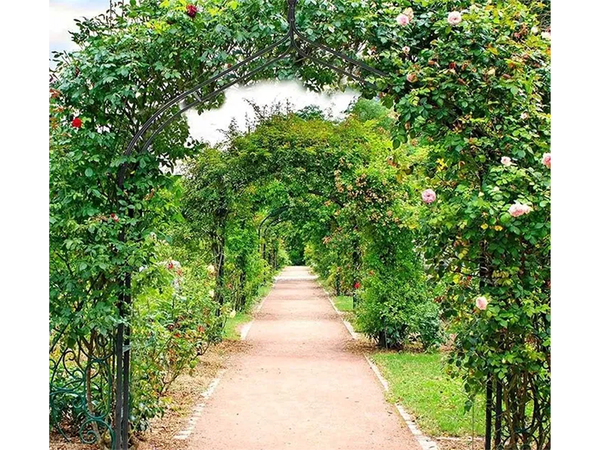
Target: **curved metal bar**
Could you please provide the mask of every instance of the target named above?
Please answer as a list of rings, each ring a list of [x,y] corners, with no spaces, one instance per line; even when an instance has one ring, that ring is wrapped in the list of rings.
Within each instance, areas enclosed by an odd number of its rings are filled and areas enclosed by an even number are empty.
[[[262,65],[258,68],[228,83],[205,97],[195,97],[197,100],[180,109],[159,126],[145,142],[141,150],[141,154],[145,152],[160,133],[177,118],[190,109],[201,104],[211,100],[230,87],[237,83],[255,75],[270,65],[283,59],[289,55],[291,48],[290,46],[287,50],[278,57],[273,59]],[[337,67],[321,59],[306,53],[298,46],[294,42],[294,46],[300,55],[317,63],[325,66],[341,74],[349,77],[376,90],[376,85],[358,76]],[[124,164],[119,172],[118,181],[119,187],[123,188],[124,173],[128,165]]]
[[[148,139],[141,150],[142,153],[146,151],[151,143],[162,130],[167,126],[176,118],[180,116],[185,112],[194,107],[211,100],[230,87],[241,81],[242,81],[255,75],[274,63],[283,59],[289,55],[289,48],[278,57],[274,58],[248,73],[239,77],[207,95],[203,97],[198,98],[193,102],[187,105],[174,114],[156,130],[153,133]]]
[[[87,443],[94,443],[101,439],[101,435],[96,434],[96,429],[99,424],[110,436],[114,436],[114,431],[107,420],[111,407],[112,379],[110,366],[114,355],[110,354],[97,357],[86,357],[88,361],[84,368],[77,365],[72,359],[77,357],[73,349],[66,348],[57,359],[51,359],[51,372],[49,397],[50,423],[67,441],[71,441],[60,425],[60,418],[63,409],[67,403],[75,418],[80,417],[82,421],[78,426],[81,441]]]
[[[280,214],[285,211],[291,208],[291,205],[287,205],[278,208],[270,213],[263,219],[259,225],[258,230],[259,240],[260,242],[261,232],[262,228],[264,224],[268,219]]]
[[[151,116],[134,136],[126,148],[125,155],[129,155],[138,141],[159,116],[180,101],[198,91],[207,85],[216,81],[234,71],[242,67],[286,42],[289,38],[289,33],[284,37],[267,47],[220,73],[192,88],[174,97],[168,101]]]
[[[339,73],[349,77],[371,88],[375,89],[378,87],[370,82],[358,76],[337,67],[321,59],[306,53],[301,50],[298,52],[306,58],[311,60],[317,63],[325,66]]]
[[[307,38],[300,32],[294,27],[294,32],[300,39],[302,41],[315,48],[318,48],[331,54],[349,63],[360,67],[365,70],[383,78],[387,78],[389,76],[381,71],[377,69],[371,67],[363,62],[356,60],[328,47],[314,41],[312,41]]]
[[[264,231],[268,230],[269,229],[286,220],[288,220],[279,216],[277,219],[272,222],[268,223]]]
[[[369,83],[361,77],[354,76],[314,56],[309,56],[301,50],[296,41],[296,37],[310,46],[319,49],[337,57],[348,63],[360,68],[382,78],[387,78],[387,74],[360,61],[347,56],[322,44],[310,40],[297,29],[295,16],[297,4],[297,0],[288,0],[288,16],[289,30],[284,37],[224,71],[216,75],[194,87],[170,99],[151,116],[129,142],[124,154],[129,156],[146,131],[152,126],[161,115],[182,100],[191,95],[197,99],[194,106],[203,102],[194,95],[204,87],[220,79],[253,61],[276,48],[287,41],[290,44],[286,52],[293,48],[297,50],[299,54],[340,73],[351,77],[357,81],[364,83]],[[145,143],[142,152],[150,146]],[[155,132],[149,140],[153,140],[157,133]],[[119,185],[121,188],[122,180],[119,176]],[[159,132],[166,128],[161,127]],[[207,97],[203,101],[208,101]]]
[[[177,118],[181,116],[185,112],[194,107],[211,100],[230,87],[237,83],[253,76],[257,74],[271,65],[289,56],[290,47],[286,51],[279,56],[270,60],[264,64],[248,73],[228,83],[204,97],[201,97],[193,102],[180,109],[159,126],[145,142],[140,153],[144,153],[149,147],[157,136],[170,124]],[[117,183],[119,188],[123,188],[126,169],[129,167],[128,162],[121,165],[118,174]]]

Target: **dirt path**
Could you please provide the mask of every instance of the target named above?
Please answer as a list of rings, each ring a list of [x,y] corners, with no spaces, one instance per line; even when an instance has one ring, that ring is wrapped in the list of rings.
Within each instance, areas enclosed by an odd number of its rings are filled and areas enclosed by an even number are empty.
[[[418,450],[420,447],[393,407],[385,401],[381,386],[361,353],[352,350],[351,338],[320,286],[312,279],[306,267],[287,267],[266,299],[247,336],[248,351],[234,356],[228,369],[199,417],[189,442],[189,450],[265,450],[302,449],[328,450],[332,449],[357,450]]]

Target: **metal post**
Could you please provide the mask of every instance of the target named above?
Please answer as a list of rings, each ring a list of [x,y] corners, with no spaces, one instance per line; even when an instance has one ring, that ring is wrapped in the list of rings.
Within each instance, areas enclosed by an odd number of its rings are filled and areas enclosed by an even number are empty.
[[[496,401],[495,410],[495,426],[494,449],[500,449],[501,439],[502,415],[502,384],[500,380],[496,380],[496,386],[495,403]]]
[[[128,430],[129,408],[129,390],[130,368],[130,329],[122,323],[118,325],[115,348],[116,368],[115,412],[114,424],[115,440],[111,448],[118,450],[128,450]],[[131,286],[131,274],[127,273],[125,277],[124,287],[127,291],[122,294],[120,304],[120,314],[122,319],[126,317],[131,300],[130,290]]]
[[[121,428],[122,432],[122,444],[123,450],[128,450],[129,434],[128,436],[129,414],[129,392],[130,370],[131,343],[130,340],[130,326],[126,326],[124,330],[123,361],[123,405],[122,424]],[[129,315],[129,308],[131,304],[131,274],[129,271],[125,276],[125,285],[126,291],[124,295],[125,309],[125,314]]]
[[[491,450],[492,422],[492,413],[493,387],[491,375],[486,382],[486,414],[485,433],[485,437],[484,450]]]
[[[115,345],[116,371],[115,411],[114,424],[115,441],[111,447],[121,450],[122,448],[122,440],[123,436],[122,432],[123,394],[123,344],[124,324],[119,324],[117,328],[117,333]]]
[[[129,337],[127,336],[125,340],[123,360],[123,409],[121,430],[122,432],[122,450],[128,450],[128,434],[129,402],[129,388],[130,366],[130,350]]]

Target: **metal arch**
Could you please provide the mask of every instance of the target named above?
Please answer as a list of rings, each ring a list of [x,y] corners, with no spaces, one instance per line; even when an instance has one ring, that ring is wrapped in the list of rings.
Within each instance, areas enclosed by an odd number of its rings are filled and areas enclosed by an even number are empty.
[[[258,235],[260,240],[261,235],[261,231],[263,226],[267,220],[276,216],[278,216],[285,211],[286,211],[291,208],[291,205],[286,205],[276,209],[271,212],[263,219],[259,225],[258,230]]]
[[[278,216],[272,221],[268,222],[264,230],[263,231],[265,232],[270,229],[287,220],[284,217]],[[261,249],[261,258],[265,258],[266,242]],[[277,267],[277,260],[274,254],[273,253],[274,259],[274,264],[275,270]]]
[[[258,238],[259,252],[262,258],[264,251],[264,246],[261,242],[261,238],[263,237],[263,226],[265,226],[265,229],[274,224],[266,222],[270,219],[274,219],[281,220],[280,215],[284,212],[288,210],[293,206],[290,205],[285,205],[272,211],[263,219],[259,225],[258,230]]]
[[[296,11],[298,0],[287,0],[288,5],[287,18],[289,26],[288,32],[275,42],[214,76],[172,98],[155,111],[130,140],[124,152],[124,156],[129,157],[137,151],[142,153],[148,150],[156,137],[171,123],[189,109],[199,106],[213,99],[230,87],[239,82],[250,78],[294,53],[305,59],[328,68],[361,84],[372,88],[376,86],[355,73],[336,66],[302,49],[300,43],[309,48],[327,53],[353,68],[358,68],[382,79],[388,78],[387,74],[318,42],[312,41],[299,31],[296,25]],[[129,384],[131,348],[129,339],[130,329],[122,323],[118,326],[115,338],[115,356],[116,374],[114,406],[114,429],[111,447],[117,450],[127,450],[129,433]],[[283,44],[287,44],[283,52],[257,67],[242,75],[238,76],[205,96],[200,91],[211,84],[216,83],[260,58],[276,50]],[[122,317],[126,315],[127,306],[131,304],[131,273],[126,273],[123,282],[124,292],[121,296],[119,302]],[[125,161],[119,168],[117,175],[117,187],[122,191],[131,163]],[[186,99],[186,104],[177,111],[169,115],[165,114]],[[144,136],[155,124],[159,125],[145,141]],[[126,241],[125,233],[121,233],[121,240]],[[134,212],[129,210],[130,216]]]
[[[296,12],[298,0],[287,0],[288,4],[287,20],[290,27],[286,35],[240,62],[195,86],[170,99],[157,110],[142,126],[129,142],[123,156],[130,156],[141,143],[140,153],[146,152],[154,140],[167,126],[189,109],[199,106],[213,99],[230,87],[257,74],[294,53],[317,64],[321,65],[368,87],[375,88],[376,86],[359,75],[339,67],[307,52],[300,47],[300,43],[305,44],[310,48],[323,51],[354,67],[357,67],[381,79],[385,79],[389,76],[380,70],[376,69],[357,59],[352,58],[327,46],[311,40],[298,30],[296,23]],[[220,80],[242,68],[286,43],[288,44],[282,53],[249,72],[237,77],[209,94],[201,96],[200,91],[205,87]],[[163,115],[173,107],[186,99],[192,100],[176,112],[167,117],[147,139],[143,140],[144,136],[154,124],[158,123]],[[123,188],[129,163],[123,163],[119,169],[117,179],[118,188]]]

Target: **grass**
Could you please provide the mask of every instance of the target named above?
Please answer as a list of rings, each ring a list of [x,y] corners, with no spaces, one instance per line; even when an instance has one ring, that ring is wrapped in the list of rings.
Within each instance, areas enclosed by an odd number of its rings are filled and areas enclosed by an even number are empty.
[[[352,312],[353,310],[353,304],[352,297],[350,296],[333,296],[332,299],[337,309],[342,312]]]
[[[242,312],[240,313],[236,313],[235,317],[231,318],[232,317],[228,318],[224,328],[223,339],[236,341],[240,340],[241,335],[241,331],[242,325],[251,321],[253,317],[249,312]]]
[[[271,288],[271,285],[260,286],[257,295],[255,299],[247,305],[245,311],[238,311],[233,318],[228,318],[224,328],[223,339],[226,340],[239,341],[241,337],[241,330],[243,325],[249,322],[253,319],[252,311],[257,304],[268,294]]]
[[[394,402],[399,401],[415,418],[421,429],[427,434],[435,436],[455,436],[464,437],[473,435],[480,436],[484,435],[485,413],[485,404],[483,396],[477,397],[474,409],[465,414],[464,409],[466,397],[460,380],[452,379],[445,374],[443,368],[442,353],[407,353],[385,352],[381,351],[371,356],[373,360],[377,365],[390,386],[389,400]]]
[[[343,318],[350,323],[354,327],[356,327],[356,316],[355,311],[353,307],[353,301],[352,296],[332,296],[332,300],[335,306],[340,312]]]

